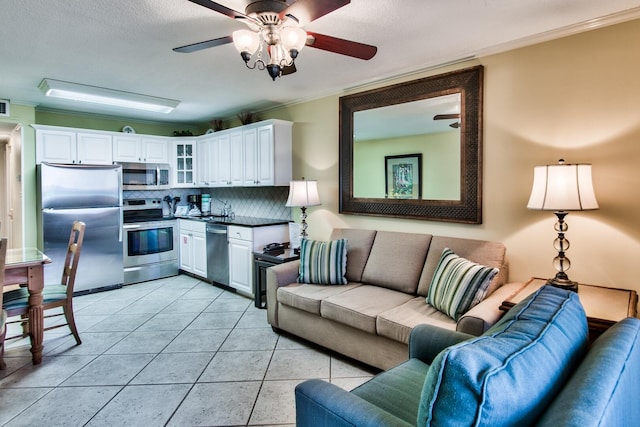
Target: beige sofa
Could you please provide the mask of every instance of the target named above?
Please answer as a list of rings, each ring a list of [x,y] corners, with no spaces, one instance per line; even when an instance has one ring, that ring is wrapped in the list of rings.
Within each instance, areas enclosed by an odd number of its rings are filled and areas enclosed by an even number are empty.
[[[504,285],[508,278],[508,266],[504,244],[494,242],[419,234],[356,229],[334,229],[330,239],[347,238],[347,284],[330,286],[297,283],[299,261],[277,265],[267,270],[267,300],[268,320],[275,331],[285,331],[380,369],[387,369],[407,360],[409,335],[413,327],[419,324],[427,324],[477,335],[482,334],[501,317],[500,303],[516,290],[519,284]],[[467,312],[456,321],[427,304],[425,299],[432,277],[445,247],[452,249],[457,255],[486,266],[499,268],[499,272],[490,283],[485,299]]]

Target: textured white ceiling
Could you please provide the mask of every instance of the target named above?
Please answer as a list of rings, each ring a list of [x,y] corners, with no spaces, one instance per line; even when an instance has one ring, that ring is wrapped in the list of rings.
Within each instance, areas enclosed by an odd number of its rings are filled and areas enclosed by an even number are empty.
[[[259,110],[270,106],[339,93],[345,89],[389,77],[408,73],[475,55],[490,53],[587,29],[586,22],[598,18],[596,26],[640,17],[640,0],[402,0],[357,0],[305,26],[308,30],[378,46],[378,53],[371,61],[365,61],[306,47],[296,61],[297,73],[272,81],[265,71],[248,70],[231,44],[188,54],[173,53],[174,47],[228,35],[244,25],[186,0],[22,0],[0,0],[0,98],[27,105],[173,122],[197,122],[230,117],[242,110]],[[180,106],[169,115],[119,110],[45,98],[36,86],[44,77],[181,100]],[[248,0],[220,0],[221,4],[243,12]]]

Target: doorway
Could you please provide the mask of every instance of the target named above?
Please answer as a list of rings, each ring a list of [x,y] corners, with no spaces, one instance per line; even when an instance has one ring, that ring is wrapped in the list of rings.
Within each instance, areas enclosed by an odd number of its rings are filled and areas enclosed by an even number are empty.
[[[0,122],[0,218],[1,224],[0,235],[8,238],[8,248],[22,247],[24,242],[22,221],[23,215],[22,163],[22,128],[19,123]]]

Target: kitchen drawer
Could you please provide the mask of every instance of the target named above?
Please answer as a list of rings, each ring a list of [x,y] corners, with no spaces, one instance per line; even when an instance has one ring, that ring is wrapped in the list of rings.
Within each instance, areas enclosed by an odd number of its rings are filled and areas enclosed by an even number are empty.
[[[191,231],[196,232],[205,233],[206,229],[206,223],[202,221],[191,220],[183,219],[179,219],[179,227],[181,231]]]
[[[252,228],[246,227],[232,226],[228,226],[228,237],[230,238],[249,241],[253,241],[253,232]]]

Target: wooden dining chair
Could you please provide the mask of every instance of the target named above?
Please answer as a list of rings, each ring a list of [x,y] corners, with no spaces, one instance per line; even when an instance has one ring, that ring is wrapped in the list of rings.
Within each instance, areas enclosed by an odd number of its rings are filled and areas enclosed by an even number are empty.
[[[85,223],[76,220],[72,226],[68,244],[68,248],[60,284],[45,284],[43,291],[43,308],[45,312],[62,306],[63,312],[44,316],[45,319],[56,316],[65,315],[66,323],[58,324],[44,328],[45,331],[68,325],[77,343],[82,344],[75,324],[72,301],[75,279],[85,231]],[[23,334],[6,338],[10,339],[28,336],[29,332],[28,326],[29,294],[26,287],[5,292],[3,305],[9,317],[21,315],[21,319],[17,321],[23,324]]]
[[[6,326],[7,312],[2,308],[0,311],[0,370],[6,369],[6,365],[3,358],[4,356],[4,340],[6,333]],[[6,258],[7,242],[7,238],[2,238],[0,241],[0,289],[1,292],[4,283],[4,278],[5,274],[4,270]],[[0,291],[0,308],[2,305],[3,295]]]

